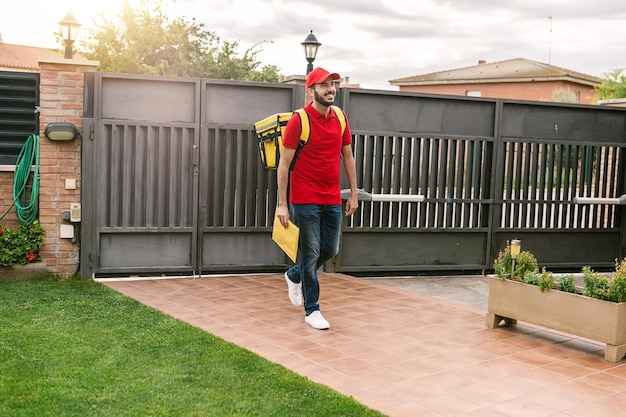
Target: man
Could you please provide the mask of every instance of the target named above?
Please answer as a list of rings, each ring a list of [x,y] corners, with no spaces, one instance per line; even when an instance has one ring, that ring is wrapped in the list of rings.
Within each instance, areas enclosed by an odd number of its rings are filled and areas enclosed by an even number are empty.
[[[296,153],[301,134],[300,118],[297,112],[289,121],[284,132],[283,145],[277,173],[278,189],[278,205],[276,213],[283,227],[287,227],[290,211],[294,222],[300,228],[299,251],[299,262],[285,273],[291,303],[299,307],[304,302],[305,322],[315,329],[328,329],[330,325],[321,314],[318,302],[320,291],[317,270],[338,253],[342,216],[342,199],[340,193],[340,170],[342,161],[351,192],[345,207],[345,216],[353,215],[358,206],[355,165],[351,145],[351,133],[347,120],[344,132],[334,111],[330,107],[334,102],[336,94],[335,81],[341,76],[318,67],[307,76],[306,83],[307,95],[314,99],[303,108],[309,116],[310,134],[308,142]],[[289,170],[295,156],[294,167]]]

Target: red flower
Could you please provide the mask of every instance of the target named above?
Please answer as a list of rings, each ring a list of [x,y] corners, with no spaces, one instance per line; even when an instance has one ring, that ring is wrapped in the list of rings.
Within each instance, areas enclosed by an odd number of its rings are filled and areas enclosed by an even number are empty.
[[[3,229],[0,229],[0,236],[2,236],[4,232]]]
[[[27,254],[26,257],[28,261],[29,262],[33,261],[36,257],[36,255],[35,254],[31,252],[32,253]]]

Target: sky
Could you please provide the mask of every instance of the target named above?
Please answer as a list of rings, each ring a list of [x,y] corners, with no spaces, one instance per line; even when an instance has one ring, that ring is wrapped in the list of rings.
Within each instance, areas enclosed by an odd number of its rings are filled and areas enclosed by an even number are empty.
[[[619,68],[626,68],[626,2],[620,0],[315,0],[162,0],[162,7],[171,18],[182,17],[204,24],[206,30],[213,32],[223,40],[239,42],[239,53],[263,41],[257,59],[264,65],[276,65],[281,75],[305,75],[307,64],[302,44],[311,29],[321,44],[314,65],[339,73],[351,83],[370,89],[397,90],[388,80],[478,65],[479,60],[494,62],[518,58],[524,58],[599,77]],[[55,43],[54,32],[58,30],[58,23],[70,9],[82,26],[77,43],[93,29],[102,16],[113,18],[120,9],[123,0],[109,0],[102,2],[87,0],[0,0],[0,33],[4,43],[53,48],[61,48]],[[139,7],[142,0],[128,0],[132,6]]]

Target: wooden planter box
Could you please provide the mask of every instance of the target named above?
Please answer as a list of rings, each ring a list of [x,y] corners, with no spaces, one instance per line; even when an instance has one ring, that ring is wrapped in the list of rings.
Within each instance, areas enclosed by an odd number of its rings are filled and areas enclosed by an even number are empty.
[[[605,360],[619,363],[626,353],[626,302],[620,303],[605,301],[570,293],[554,290],[547,290],[543,292],[536,286],[508,280],[503,280],[498,277],[491,277],[489,285],[488,312],[486,318],[486,326],[492,329],[497,327],[503,319],[507,324],[515,324],[518,320],[582,337],[606,343]]]

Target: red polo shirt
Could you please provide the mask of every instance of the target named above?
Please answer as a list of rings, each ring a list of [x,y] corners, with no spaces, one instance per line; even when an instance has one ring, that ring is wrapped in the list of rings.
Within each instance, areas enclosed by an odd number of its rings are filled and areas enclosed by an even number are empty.
[[[290,176],[290,203],[295,204],[318,204],[329,205],[342,203],[340,192],[340,170],[341,150],[342,146],[351,145],[351,134],[348,122],[342,137],[340,123],[332,109],[327,116],[320,113],[309,103],[304,108],[309,117],[311,127],[309,140],[297,154],[293,170]],[[286,126],[283,141],[283,146],[296,149],[300,140],[300,117],[296,112]]]

